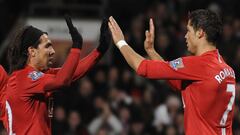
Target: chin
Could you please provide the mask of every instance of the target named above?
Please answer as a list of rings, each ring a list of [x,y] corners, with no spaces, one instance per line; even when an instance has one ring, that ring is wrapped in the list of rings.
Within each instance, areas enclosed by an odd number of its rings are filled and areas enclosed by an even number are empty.
[[[188,50],[191,54],[193,51],[189,48],[188,49]]]
[[[49,67],[44,67],[40,68],[40,71],[43,72],[49,69]]]
[[[53,63],[54,62],[48,62],[48,68],[51,67],[52,67]]]
[[[49,67],[47,67],[43,70],[45,71],[49,69]]]

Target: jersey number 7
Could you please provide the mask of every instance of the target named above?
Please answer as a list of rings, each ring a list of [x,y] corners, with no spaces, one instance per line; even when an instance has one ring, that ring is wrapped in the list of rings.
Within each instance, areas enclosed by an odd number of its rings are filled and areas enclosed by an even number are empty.
[[[232,109],[234,103],[235,97],[235,85],[233,84],[227,84],[227,90],[225,91],[233,93],[232,94],[232,95],[227,106],[227,108],[223,114],[222,118],[221,119],[220,124],[221,126],[225,126],[227,120],[228,114]]]

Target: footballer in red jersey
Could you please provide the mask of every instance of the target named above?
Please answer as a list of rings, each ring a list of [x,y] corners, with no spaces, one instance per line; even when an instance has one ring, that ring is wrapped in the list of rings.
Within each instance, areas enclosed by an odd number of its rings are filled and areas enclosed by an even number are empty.
[[[79,60],[80,52],[82,45],[82,38],[75,27],[73,25],[70,17],[66,17],[66,21],[72,38],[73,44],[69,54],[65,62],[61,68],[48,68],[52,63],[54,53],[56,53],[52,47],[52,44],[47,35],[47,34],[36,28],[31,26],[25,28],[18,32],[15,41],[9,51],[11,70],[11,74],[8,80],[6,91],[5,107],[6,109],[4,124],[7,129],[9,135],[15,135],[13,134],[21,135],[31,134],[44,135],[50,135],[51,131],[50,120],[48,110],[49,112],[47,103],[51,92],[63,86],[68,84],[84,75],[97,61],[106,51],[109,45],[104,45],[111,39],[108,32],[107,20],[104,20],[102,24],[100,38],[100,45],[89,55],[81,60]]]
[[[208,10],[199,9],[189,13],[189,18],[187,26],[187,32],[185,36],[188,49],[194,56],[182,57],[169,62],[162,59],[160,55],[156,53],[153,46],[154,42],[154,27],[152,19],[150,19],[150,31],[145,31],[146,38],[144,44],[145,49],[152,60],[147,60],[138,54],[125,42],[124,37],[120,28],[112,16],[109,19],[109,26],[114,42],[130,66],[141,76],[152,79],[167,79],[173,87],[177,89],[181,92],[184,106],[184,126],[186,135],[232,135],[233,110],[235,97],[235,74],[231,67],[226,64],[216,48],[216,44],[220,37],[222,30],[222,24],[218,16],[214,13]]]

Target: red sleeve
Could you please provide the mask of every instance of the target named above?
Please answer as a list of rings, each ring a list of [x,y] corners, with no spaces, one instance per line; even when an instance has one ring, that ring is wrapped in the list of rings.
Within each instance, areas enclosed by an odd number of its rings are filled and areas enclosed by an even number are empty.
[[[78,62],[78,65],[74,74],[73,77],[72,81],[74,81],[80,78],[86,74],[96,63],[100,58],[100,51],[99,53],[96,49],[94,50],[87,56],[82,59]]]
[[[5,92],[6,88],[5,87],[7,83],[8,77],[8,76],[6,72],[2,66],[0,64],[0,112],[1,110],[0,115],[0,120],[3,120],[3,118],[5,111],[5,100],[4,102]]]
[[[96,63],[100,58],[100,51],[99,53],[96,49],[94,50],[93,50],[90,54],[83,58],[84,59],[79,60],[78,64],[73,76],[72,81],[74,81],[80,78],[86,74]],[[56,74],[61,68],[53,68],[49,69],[46,73],[52,74]]]
[[[61,68],[51,68],[45,72],[43,73],[48,74],[57,74],[58,72]]]
[[[144,77],[154,79],[159,79],[178,80],[202,80],[207,78],[206,74],[203,69],[205,67],[204,64],[205,63],[201,57],[197,56],[190,56],[188,57],[178,58],[178,59],[168,62],[159,61],[153,60],[143,60],[140,64],[137,70],[137,74]]]
[[[0,93],[2,93],[2,89],[7,82],[8,78],[8,76],[6,72],[2,66],[0,64]]]
[[[28,86],[27,89],[26,93],[30,94],[39,93],[45,93],[45,92],[54,90],[65,85],[67,85],[71,83],[71,80],[78,63],[80,55],[80,50],[78,49],[71,49],[70,53],[67,58],[61,69],[55,74],[45,74],[41,72],[36,72],[33,74],[37,77],[28,78],[29,85],[25,85]]]

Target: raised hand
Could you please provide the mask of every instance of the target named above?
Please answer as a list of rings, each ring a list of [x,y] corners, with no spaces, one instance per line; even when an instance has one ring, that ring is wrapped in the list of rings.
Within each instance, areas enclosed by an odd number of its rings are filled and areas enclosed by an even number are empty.
[[[154,40],[155,36],[154,33],[155,35],[155,30],[152,18],[151,18],[149,22],[149,29],[151,30],[146,30],[145,35],[146,37],[144,43],[144,48],[150,58],[150,59],[155,60],[160,60],[164,61],[164,59],[158,54],[154,48]]]
[[[101,54],[104,54],[107,50],[109,47],[111,43],[111,36],[108,26],[108,19],[104,18],[102,21],[101,28],[100,27],[100,32],[99,47],[98,45],[97,49]]]
[[[155,29],[154,26],[153,21],[154,20],[150,19],[149,24],[149,30],[146,30],[145,33],[146,39],[145,37],[144,46],[145,51],[150,51],[154,50],[154,37],[155,31],[154,33]]]
[[[118,41],[123,40],[124,40],[124,36],[121,29],[113,17],[111,17],[113,16],[109,17],[109,20],[108,25],[112,35],[113,40],[115,44],[116,45]]]
[[[69,15],[65,15],[65,20],[67,24],[69,31],[70,34],[72,39],[73,45],[72,43],[72,48],[77,48],[81,49],[82,47],[83,40],[81,35],[78,31],[76,27],[75,28],[72,22],[71,17]]]

